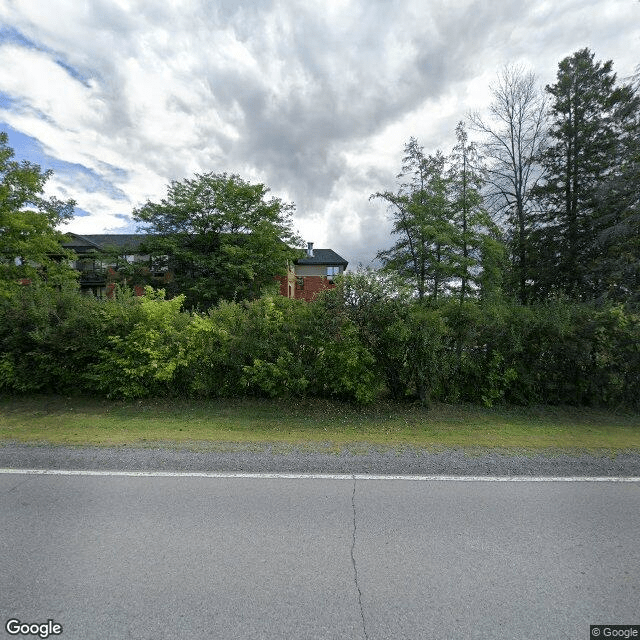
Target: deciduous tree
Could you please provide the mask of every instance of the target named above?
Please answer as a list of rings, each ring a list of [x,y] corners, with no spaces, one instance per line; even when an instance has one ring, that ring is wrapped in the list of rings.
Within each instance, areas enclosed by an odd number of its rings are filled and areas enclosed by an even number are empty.
[[[482,147],[483,155],[487,158],[486,179],[488,201],[494,212],[506,221],[511,258],[511,276],[509,284],[514,294],[522,304],[527,303],[529,297],[527,282],[530,276],[530,236],[534,223],[532,191],[541,175],[539,157],[545,142],[545,99],[537,88],[535,75],[519,67],[510,66],[503,69],[491,91],[493,97],[488,120],[475,113],[470,116],[472,126],[485,137]]]
[[[274,197],[268,198],[268,188],[261,184],[251,184],[236,175],[208,173],[197,175],[193,178],[170,183],[166,197],[157,203],[149,202],[133,212],[134,219],[142,223],[150,235],[142,248],[150,254],[158,267],[163,266],[171,270],[174,280],[166,285],[169,293],[186,295],[185,306],[207,308],[221,300],[256,299],[266,287],[273,286],[275,276],[286,273],[287,262],[299,256],[299,251],[291,248],[302,244],[291,229],[291,214],[294,206]]]
[[[26,161],[18,162],[13,160],[14,152],[8,145],[8,135],[0,131],[0,294],[6,294],[21,282],[26,284],[38,282],[56,286],[74,280],[76,273],[66,261],[73,255],[61,248],[63,233],[57,229],[58,225],[72,218],[75,203],[71,200],[64,202],[54,197],[48,198],[44,196],[44,187],[52,172],[43,170],[37,165]]]

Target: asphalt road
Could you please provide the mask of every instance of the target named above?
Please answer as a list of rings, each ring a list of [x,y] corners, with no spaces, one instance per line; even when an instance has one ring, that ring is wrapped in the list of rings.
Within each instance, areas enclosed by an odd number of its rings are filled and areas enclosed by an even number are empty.
[[[5,473],[0,475],[0,609],[3,627],[8,618],[41,623],[50,619],[62,625],[61,639],[198,639],[345,638],[480,639],[589,638],[589,624],[640,624],[640,482],[376,480],[360,478],[309,478],[40,475]]]

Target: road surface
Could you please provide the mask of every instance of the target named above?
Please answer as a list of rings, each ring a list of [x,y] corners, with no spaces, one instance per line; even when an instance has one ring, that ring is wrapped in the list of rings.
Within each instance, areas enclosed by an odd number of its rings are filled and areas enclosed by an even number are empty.
[[[4,637],[11,637],[4,627],[8,620],[62,625],[61,639],[277,639],[331,638],[394,639],[589,638],[589,624],[640,624],[640,482],[532,480],[498,482],[488,479],[372,479],[361,476],[286,477],[199,475],[42,475],[11,471],[0,474],[0,607]]]

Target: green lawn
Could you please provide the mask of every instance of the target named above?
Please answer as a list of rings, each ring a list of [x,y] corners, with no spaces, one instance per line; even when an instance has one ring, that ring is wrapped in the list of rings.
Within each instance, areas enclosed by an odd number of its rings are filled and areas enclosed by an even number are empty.
[[[314,400],[276,401],[250,399],[193,401],[171,400],[115,401],[88,398],[43,396],[26,398],[0,398],[0,441],[78,445],[126,445],[149,446],[165,442],[167,446],[225,448],[238,444],[295,446],[307,446],[335,451],[345,446],[418,447],[437,450],[451,447],[471,449],[500,448],[550,452],[563,450],[600,451],[640,450],[640,414],[585,409],[545,407],[487,409],[474,406],[437,405],[428,410],[416,405],[379,404],[363,408],[335,402]]]

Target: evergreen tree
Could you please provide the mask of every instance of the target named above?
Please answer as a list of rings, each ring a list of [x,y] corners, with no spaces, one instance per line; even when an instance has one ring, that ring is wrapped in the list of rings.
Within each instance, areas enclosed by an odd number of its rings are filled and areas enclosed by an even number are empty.
[[[596,223],[596,242],[598,250],[594,265],[594,273],[599,286],[599,298],[630,303],[636,306],[640,305],[640,99],[637,88],[622,87],[623,99],[616,115],[617,131],[617,142],[614,161],[609,172],[599,189],[596,198],[599,213]]]
[[[603,297],[603,273],[608,270],[607,248],[604,241],[620,216],[621,200],[611,197],[612,182],[628,164],[629,142],[636,134],[628,124],[637,118],[638,101],[631,86],[616,87],[616,77],[612,70],[612,62],[594,62],[594,54],[583,48],[560,62],[556,83],[545,88],[552,97],[550,140],[543,157],[546,181],[535,190],[543,206],[541,226],[537,233],[538,254],[535,287],[540,298],[557,292],[583,301]]]

